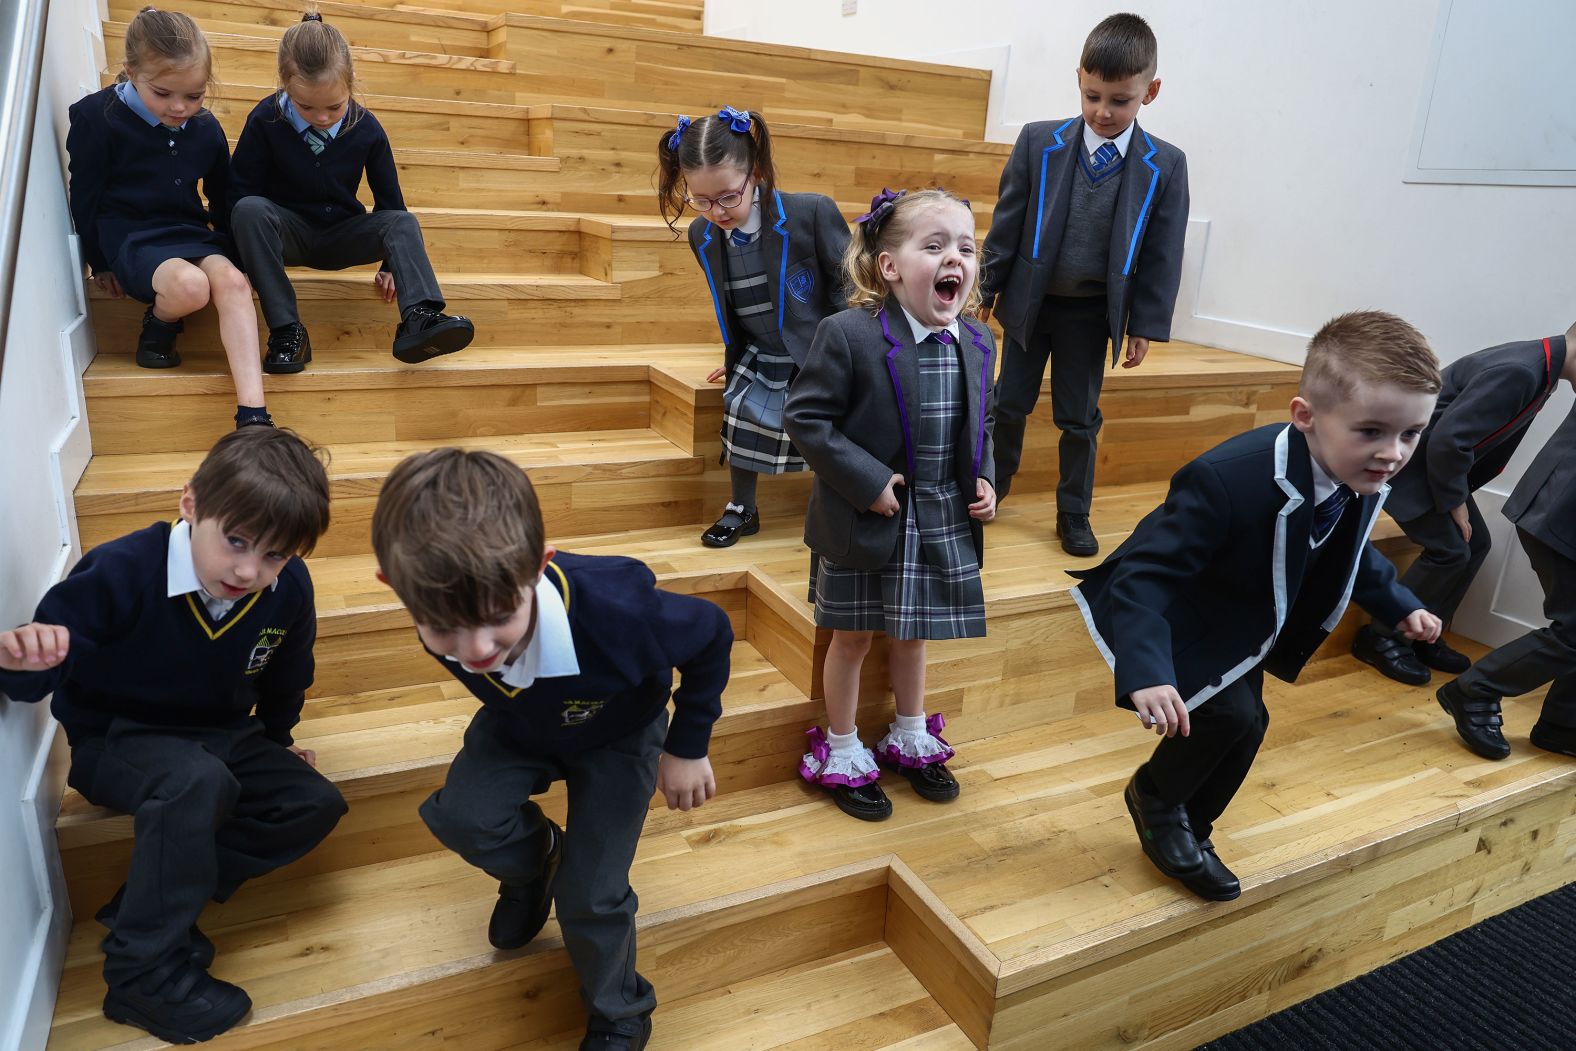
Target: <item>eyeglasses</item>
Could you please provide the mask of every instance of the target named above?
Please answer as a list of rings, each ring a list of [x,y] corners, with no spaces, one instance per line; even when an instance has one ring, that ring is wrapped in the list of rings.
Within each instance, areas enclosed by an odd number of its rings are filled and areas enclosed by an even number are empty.
[[[701,213],[710,212],[715,207],[719,206],[726,210],[736,207],[743,202],[745,190],[749,185],[751,177],[747,177],[744,183],[736,190],[725,193],[715,198],[696,195],[686,195],[683,199],[685,204]]]

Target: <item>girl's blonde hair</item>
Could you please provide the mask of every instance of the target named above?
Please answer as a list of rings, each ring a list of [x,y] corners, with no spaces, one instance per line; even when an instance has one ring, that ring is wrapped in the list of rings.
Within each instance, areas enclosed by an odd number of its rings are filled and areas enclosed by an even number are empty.
[[[142,8],[128,24],[125,32],[123,68],[116,76],[117,82],[128,80],[134,75],[148,78],[172,68],[199,67],[204,71],[206,92],[214,87],[211,52],[205,36],[192,18],[184,13],[161,11],[150,5]]]
[[[935,188],[912,192],[900,191],[894,196],[885,191],[873,200],[871,213],[856,223],[842,264],[850,291],[848,301],[850,307],[878,310],[890,295],[891,289],[880,271],[879,260],[881,253],[895,250],[907,236],[915,214],[926,206],[955,205],[971,212],[968,202],[946,190]],[[982,303],[980,284],[981,271],[977,268],[974,282],[968,290],[961,314],[976,315]]]
[[[355,100],[356,82],[350,48],[346,39],[338,29],[324,22],[319,12],[307,11],[299,22],[285,31],[280,43],[277,56],[277,78],[279,90],[286,91],[291,79],[313,84],[336,78],[343,83],[353,102],[347,109],[344,128],[352,127],[358,116],[359,100]]]

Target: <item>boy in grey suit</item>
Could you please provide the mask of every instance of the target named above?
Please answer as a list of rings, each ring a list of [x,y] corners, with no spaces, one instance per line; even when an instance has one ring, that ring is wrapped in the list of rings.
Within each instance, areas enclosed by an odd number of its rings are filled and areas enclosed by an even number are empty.
[[[1490,534],[1471,494],[1501,473],[1562,377],[1576,385],[1576,359],[1568,353],[1576,325],[1564,335],[1499,345],[1465,356],[1443,370],[1443,384],[1429,427],[1423,434],[1415,456],[1394,480],[1386,510],[1423,550],[1401,581],[1448,625],[1490,549]],[[1443,643],[1411,643],[1376,623],[1360,630],[1353,644],[1353,654],[1394,680],[1420,686],[1431,680],[1430,667],[1454,675],[1468,670],[1469,658]]]
[[[1007,336],[995,411],[999,497],[1005,498],[1020,461],[1026,420],[1036,403],[1048,361],[1051,369],[1053,419],[1060,430],[1057,530],[1065,551],[1087,557],[1099,551],[1089,520],[1106,344],[1110,341],[1113,365],[1127,333],[1126,368],[1140,365],[1151,341],[1167,341],[1179,282],[1189,204],[1185,155],[1179,149],[1148,134],[1134,122],[1138,109],[1158,95],[1157,42],[1147,23],[1135,14],[1116,14],[1102,21],[1086,40],[1077,75],[1083,104],[1081,117],[1025,125],[1001,176],[999,197],[984,248],[983,319],[994,310]]]
[[[1572,410],[1516,485],[1503,513],[1516,525],[1518,536],[1545,591],[1544,613],[1552,622],[1486,654],[1469,670],[1435,692],[1442,707],[1454,718],[1459,733],[1469,748],[1485,758],[1502,759],[1511,751],[1501,732],[1500,697],[1525,694],[1547,683],[1551,685],[1530,737],[1532,745],[1576,758],[1576,410]]]

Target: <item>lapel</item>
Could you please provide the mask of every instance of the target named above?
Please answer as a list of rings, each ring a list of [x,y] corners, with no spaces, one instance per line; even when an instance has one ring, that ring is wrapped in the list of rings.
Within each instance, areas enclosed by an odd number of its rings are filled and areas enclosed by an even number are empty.
[[[985,393],[992,363],[990,351],[985,344],[981,332],[960,316],[960,331],[966,336],[958,342],[963,369],[967,415],[966,432],[972,435],[972,465],[971,478],[978,478],[982,461],[985,436],[985,425],[988,412]]]
[[[1272,588],[1275,606],[1274,636],[1278,636],[1286,620],[1290,603],[1287,582],[1293,569],[1299,578],[1306,563],[1312,519],[1311,501],[1303,494],[1312,491],[1312,468],[1305,436],[1288,423],[1276,437],[1274,445],[1274,480],[1287,498],[1275,519],[1272,549]]]
[[[1131,275],[1143,229],[1150,217],[1160,173],[1153,159],[1158,151],[1151,139],[1135,121],[1126,157],[1111,235],[1110,256],[1112,268],[1121,260],[1120,278],[1125,278]]]
[[[911,421],[919,419],[920,405],[918,354],[906,317],[901,319],[895,334],[889,318],[888,309],[884,304],[878,315],[883,336],[889,347],[885,355],[885,364],[894,389],[903,439],[908,479],[911,485],[915,472],[915,455]]]
[[[768,268],[767,290],[776,309],[778,332],[783,328],[786,297],[785,283],[790,244],[787,215],[780,191],[773,190],[773,201],[777,217],[775,222],[771,222],[768,208],[762,204],[762,225],[760,231],[762,257]],[[777,270],[775,292],[770,276],[773,265]]]
[[[1077,166],[1076,150],[1080,147],[1083,124],[1081,118],[1075,116],[1053,130],[1051,143],[1042,149],[1038,164],[1035,230],[1031,259],[1037,261],[1042,257],[1042,243],[1046,248],[1058,242],[1058,237],[1045,237],[1048,229],[1059,231],[1065,227],[1071,179]]]
[[[714,309],[722,341],[726,347],[730,342],[719,284],[725,274],[724,247],[717,227],[708,220],[699,243],[701,261],[714,304]]]

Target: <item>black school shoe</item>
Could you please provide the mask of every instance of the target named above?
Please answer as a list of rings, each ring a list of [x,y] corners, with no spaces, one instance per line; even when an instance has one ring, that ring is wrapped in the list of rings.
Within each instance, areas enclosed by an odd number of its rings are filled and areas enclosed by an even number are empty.
[[[927,800],[935,802],[947,802],[957,799],[960,793],[959,783],[943,763],[937,762],[918,767],[898,766],[898,770],[908,781],[917,795]]]
[[[709,528],[701,535],[703,545],[715,548],[724,548],[732,546],[743,536],[750,536],[758,534],[761,527],[757,508],[747,509],[731,502],[726,505],[724,514]]]
[[[639,1018],[615,1021],[594,1015],[589,1019],[585,1036],[579,1046],[579,1051],[641,1051],[647,1046],[652,1032],[652,1019],[647,1015]]]
[[[191,949],[188,959],[194,966],[205,969],[211,966],[216,953],[214,944],[194,923],[189,930]],[[113,934],[113,928],[125,891],[123,883],[111,899],[95,915],[95,920],[103,926],[110,929],[100,943],[101,950],[104,950]]]
[[[1179,877],[1184,886],[1198,896],[1213,901],[1229,901],[1238,898],[1241,893],[1240,881],[1220,860],[1210,840],[1206,839],[1198,845],[1205,861],[1203,867],[1196,872]]]
[[[1442,640],[1432,643],[1418,641],[1413,643],[1412,648],[1418,661],[1427,667],[1449,674],[1459,675],[1470,669],[1472,663],[1470,658],[1449,646]]]
[[[1498,700],[1483,700],[1469,699],[1454,680],[1441,686],[1435,693],[1441,707],[1454,718],[1458,734],[1472,752],[1487,759],[1500,760],[1507,757],[1511,750],[1503,735],[1501,708]]]
[[[1576,728],[1559,726],[1540,721],[1531,729],[1530,740],[1533,745],[1541,749],[1576,758]]]
[[[262,368],[268,374],[295,374],[303,371],[307,363],[312,360],[312,350],[308,332],[300,322],[292,322],[270,330],[266,354]]]
[[[252,1003],[247,993],[236,985],[214,978],[201,968],[187,965],[179,968],[151,991],[135,981],[125,986],[110,986],[103,1003],[103,1014],[112,1021],[141,1028],[161,1039],[173,1044],[188,1044],[206,1041],[234,1027],[251,1011]]]
[[[181,359],[176,347],[176,338],[184,329],[184,321],[179,319],[173,322],[167,322],[157,318],[151,306],[145,310],[135,354],[136,364],[142,368],[155,369],[173,368],[181,364]]]
[[[1359,660],[1376,668],[1388,678],[1409,685],[1419,686],[1429,684],[1432,674],[1418,658],[1410,641],[1382,634],[1369,625],[1364,625],[1357,633],[1352,645],[1352,654]]]
[[[474,325],[467,317],[450,315],[429,307],[415,306],[406,311],[397,329],[392,350],[394,357],[403,363],[418,364],[436,357],[456,352],[468,346],[474,337]]]
[[[891,802],[877,781],[856,787],[837,784],[821,784],[822,788],[832,796],[836,804],[844,813],[861,820],[880,821],[889,818],[893,812]]]
[[[1124,789],[1124,801],[1132,819],[1144,852],[1155,866],[1166,876],[1179,879],[1199,872],[1205,865],[1204,856],[1191,828],[1190,822],[1184,806],[1170,806],[1158,797],[1145,794],[1137,786],[1136,773]]]
[[[491,944],[498,949],[516,949],[528,944],[542,929],[550,913],[554,880],[561,863],[563,832],[554,822],[547,821],[553,840],[539,876],[526,884],[500,882],[499,897],[489,921],[488,937]]]
[[[1099,545],[1090,525],[1089,516],[1085,514],[1058,512],[1056,522],[1057,533],[1064,551],[1077,557],[1089,557],[1098,553]]]

